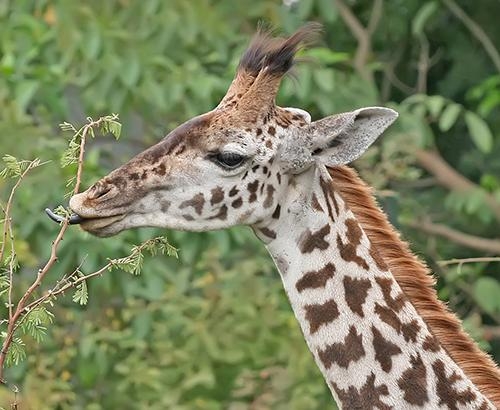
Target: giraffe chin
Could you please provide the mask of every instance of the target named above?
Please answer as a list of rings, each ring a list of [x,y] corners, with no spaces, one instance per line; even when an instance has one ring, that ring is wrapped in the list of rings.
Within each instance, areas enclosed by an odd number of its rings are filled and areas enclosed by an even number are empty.
[[[122,220],[127,214],[121,214],[108,217],[96,218],[91,218],[87,219],[83,218],[81,223],[79,224],[82,229],[87,232],[93,235],[100,237],[107,237],[112,236],[120,232],[122,229],[114,229],[113,225]]]

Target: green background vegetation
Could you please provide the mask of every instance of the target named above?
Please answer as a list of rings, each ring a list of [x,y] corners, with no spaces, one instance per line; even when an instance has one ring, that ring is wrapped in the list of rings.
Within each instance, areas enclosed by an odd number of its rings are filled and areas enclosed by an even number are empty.
[[[316,118],[357,107],[383,104],[401,112],[400,121],[355,165],[376,190],[377,196],[393,222],[437,274],[440,298],[446,299],[484,349],[500,362],[500,287],[498,263],[441,265],[437,261],[500,254],[500,58],[494,44],[500,37],[500,1],[432,0],[302,0],[295,2],[252,0],[225,1],[203,0],[116,0],[96,1],[4,0],[0,2],[0,151],[21,158],[39,158],[53,161],[33,172],[19,192],[14,212],[17,249],[22,267],[16,276],[17,298],[48,256],[50,243],[59,228],[44,216],[42,208],[65,203],[65,182],[75,169],[60,169],[59,160],[67,141],[56,125],[63,121],[83,123],[86,117],[118,112],[124,127],[118,144],[110,138],[97,138],[89,142],[83,182],[85,187],[160,138],[184,120],[213,108],[227,89],[240,56],[260,20],[287,34],[309,20],[324,23],[324,34],[316,46],[302,54],[311,61],[296,67],[296,79],[285,79],[277,103],[306,109]],[[8,380],[20,386],[22,409],[315,409],[334,408],[329,394],[300,333],[271,260],[247,227],[199,234],[167,232],[170,242],[179,248],[179,259],[163,256],[147,258],[142,275],[136,277],[116,270],[90,282],[88,307],[80,307],[68,296],[56,302],[54,322],[41,345],[26,337],[28,359],[7,371]],[[53,280],[84,260],[83,271],[91,272],[106,263],[106,258],[125,256],[133,244],[164,232],[141,228],[109,239],[96,239],[72,227],[59,250],[60,259],[49,279]],[[8,407],[13,394],[3,387],[0,391],[0,405]],[[5,199],[11,182],[0,180],[1,197]]]

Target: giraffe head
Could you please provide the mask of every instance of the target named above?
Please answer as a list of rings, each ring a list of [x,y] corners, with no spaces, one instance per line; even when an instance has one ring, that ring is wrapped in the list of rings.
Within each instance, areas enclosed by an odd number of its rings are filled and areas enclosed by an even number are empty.
[[[320,30],[318,25],[310,23],[286,39],[274,38],[262,31],[256,35],[241,60],[235,77],[226,95],[214,110],[189,120],[174,130],[161,141],[138,155],[97,182],[87,190],[70,198],[70,207],[80,218],[82,229],[99,236],[109,236],[133,227],[152,226],[195,231],[220,229],[239,224],[246,225],[262,224],[278,212],[280,201],[286,193],[291,178],[315,166],[331,166],[348,163],[358,158],[398,115],[391,109],[371,107],[331,116],[312,122],[309,114],[301,109],[276,107],[275,99],[281,80],[293,64],[295,54],[300,47]]]

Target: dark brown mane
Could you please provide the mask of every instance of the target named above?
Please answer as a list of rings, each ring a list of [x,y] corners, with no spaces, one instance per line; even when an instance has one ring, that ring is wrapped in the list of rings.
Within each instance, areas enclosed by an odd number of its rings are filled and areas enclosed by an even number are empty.
[[[321,30],[321,24],[311,22],[302,27],[288,38],[273,38],[269,31],[259,30],[252,40],[248,48],[243,55],[238,66],[238,71],[243,70],[253,76],[257,76],[262,69],[267,68],[269,74],[281,76],[288,72],[294,62],[294,58],[296,53],[301,47],[314,40],[317,35]]]
[[[444,303],[438,299],[434,287],[435,281],[425,264],[416,257],[410,250],[408,244],[401,239],[375,201],[370,188],[362,181],[354,170],[346,166],[330,168],[330,174],[333,180],[333,189],[340,194],[351,210],[355,215],[371,241],[389,268],[404,292],[440,343],[465,374],[496,407],[500,408],[500,370],[489,356],[478,348],[475,342],[463,331],[460,320],[453,313],[449,311]]]

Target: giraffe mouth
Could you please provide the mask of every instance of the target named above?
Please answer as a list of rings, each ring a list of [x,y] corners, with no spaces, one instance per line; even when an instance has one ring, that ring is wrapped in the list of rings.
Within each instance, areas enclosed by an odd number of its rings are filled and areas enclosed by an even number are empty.
[[[125,213],[112,215],[103,217],[90,217],[92,218],[83,217],[75,213],[74,213],[68,218],[56,214],[50,209],[46,207],[45,211],[49,218],[57,223],[61,223],[67,220],[69,225],[81,225],[83,229],[88,230],[102,229],[124,218],[126,214]]]

